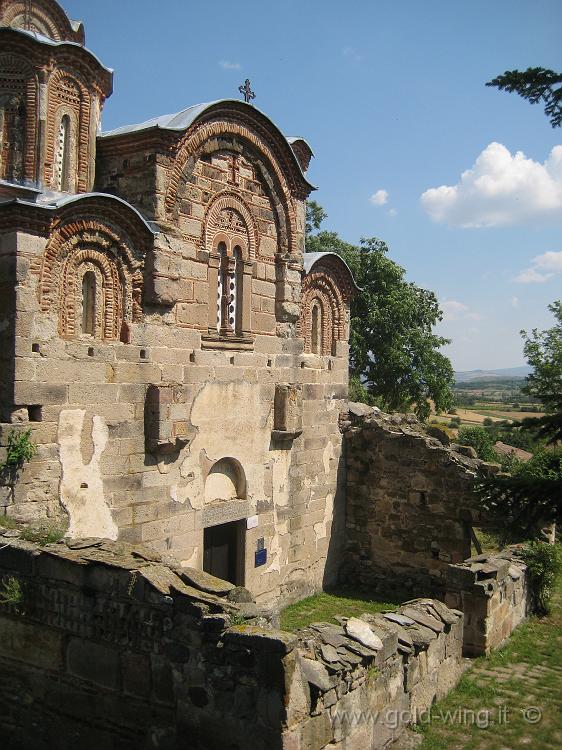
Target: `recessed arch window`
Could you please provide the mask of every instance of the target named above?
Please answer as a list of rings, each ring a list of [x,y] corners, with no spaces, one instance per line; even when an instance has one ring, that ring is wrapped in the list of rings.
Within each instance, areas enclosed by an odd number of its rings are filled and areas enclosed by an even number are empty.
[[[86,271],[82,278],[82,324],[81,329],[83,334],[94,336],[96,332],[96,290],[97,284],[96,279],[96,275],[94,271]]]
[[[64,114],[61,119],[59,129],[55,165],[55,188],[66,193],[71,190],[71,182],[70,178],[71,170],[71,120],[69,114]]]
[[[243,287],[244,263],[247,252],[246,243],[240,238],[231,238],[222,232],[215,241],[215,247],[214,252],[218,257],[217,290],[217,300],[216,307],[217,313],[216,328],[218,335],[242,335],[243,329]]]
[[[311,352],[314,354],[323,354],[322,345],[322,310],[319,302],[315,302],[312,307],[311,314]]]

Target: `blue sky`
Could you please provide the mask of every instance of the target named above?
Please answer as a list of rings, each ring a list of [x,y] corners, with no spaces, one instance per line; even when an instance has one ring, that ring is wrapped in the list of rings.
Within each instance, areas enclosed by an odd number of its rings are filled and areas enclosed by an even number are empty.
[[[485,87],[486,81],[507,69],[541,66],[562,70],[562,2],[558,0],[425,0],[285,0],[282,4],[253,0],[203,2],[130,0],[62,0],[68,14],[85,22],[88,46],[115,70],[115,89],[103,112],[104,130],[175,111],[194,103],[238,96],[237,86],[248,76],[257,95],[255,105],[271,117],[287,135],[304,135],[316,153],[308,177],[319,189],[313,196],[329,213],[325,226],[353,243],[363,236],[379,236],[389,244],[391,257],[406,268],[409,280],[436,291],[447,317],[438,329],[454,341],[446,350],[456,369],[495,368],[524,364],[519,329],[553,325],[546,304],[562,296],[562,129],[551,129],[540,105],[532,106],[518,97]]]

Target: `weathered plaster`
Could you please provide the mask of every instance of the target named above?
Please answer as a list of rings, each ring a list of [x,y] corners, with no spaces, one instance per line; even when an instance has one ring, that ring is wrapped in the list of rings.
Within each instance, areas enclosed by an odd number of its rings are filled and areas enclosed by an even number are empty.
[[[100,467],[100,460],[108,441],[108,427],[100,416],[93,416],[91,437],[93,445],[93,451],[91,459],[88,463],[84,463],[81,451],[81,441],[86,411],[82,409],[62,410],[59,418],[58,435],[59,451],[62,473],[60,488],[61,502],[69,514],[69,526],[67,537],[98,537],[117,539],[118,530],[105,499]]]

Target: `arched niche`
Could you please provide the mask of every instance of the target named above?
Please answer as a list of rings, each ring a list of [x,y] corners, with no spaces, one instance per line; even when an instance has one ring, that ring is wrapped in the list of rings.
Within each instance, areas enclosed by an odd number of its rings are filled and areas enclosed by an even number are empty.
[[[208,474],[205,483],[205,504],[209,503],[246,498],[246,480],[244,471],[239,461],[233,458],[226,457],[221,459],[214,464]]]

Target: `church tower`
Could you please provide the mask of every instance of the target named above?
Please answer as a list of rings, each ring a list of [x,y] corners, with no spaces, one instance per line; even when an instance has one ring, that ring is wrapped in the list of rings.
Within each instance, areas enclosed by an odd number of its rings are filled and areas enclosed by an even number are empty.
[[[106,98],[111,94],[113,74],[85,46],[84,28],[80,22],[70,20],[55,0],[0,0],[0,196],[30,195],[34,192],[83,193],[92,189],[95,175],[95,148],[101,110]]]

